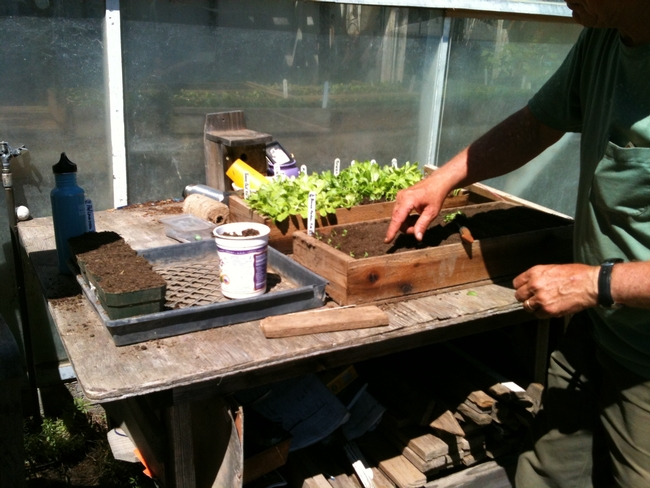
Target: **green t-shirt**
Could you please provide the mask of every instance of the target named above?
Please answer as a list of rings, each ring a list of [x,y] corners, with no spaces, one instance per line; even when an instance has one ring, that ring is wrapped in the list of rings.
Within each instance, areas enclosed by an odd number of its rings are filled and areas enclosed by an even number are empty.
[[[622,258],[626,261],[650,261],[650,44],[632,48],[623,44],[616,29],[583,29],[576,44],[560,68],[529,102],[529,108],[538,120],[558,130],[581,133],[580,171],[575,222],[574,251],[576,262],[596,265],[608,258]],[[624,307],[617,310],[590,309],[595,325],[595,339],[616,359],[637,374],[650,378],[650,310]]]

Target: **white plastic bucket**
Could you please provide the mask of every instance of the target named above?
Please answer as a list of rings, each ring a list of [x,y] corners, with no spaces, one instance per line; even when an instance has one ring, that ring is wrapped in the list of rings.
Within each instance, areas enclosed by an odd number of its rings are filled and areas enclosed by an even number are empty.
[[[220,262],[220,271],[221,291],[224,296],[230,298],[248,298],[266,293],[268,241],[270,228],[263,224],[248,222],[237,222],[221,225],[213,230]],[[248,229],[257,230],[259,234],[254,236],[247,236],[241,235]]]

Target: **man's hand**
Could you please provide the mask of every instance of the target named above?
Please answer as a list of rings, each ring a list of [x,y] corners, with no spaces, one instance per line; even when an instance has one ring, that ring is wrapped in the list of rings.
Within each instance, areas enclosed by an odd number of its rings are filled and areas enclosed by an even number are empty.
[[[416,238],[421,241],[424,233],[431,222],[438,214],[447,192],[436,187],[433,176],[433,174],[418,183],[399,192],[396,197],[395,205],[393,209],[392,216],[384,241],[387,243],[393,240],[398,231],[408,234],[414,234]],[[413,219],[407,219],[412,212],[419,214],[418,220],[413,223]]]
[[[599,267],[580,264],[565,264],[563,265],[539,265],[533,267],[516,277],[513,282],[515,289],[515,298],[523,304],[525,309],[539,318],[559,317],[577,312],[598,305],[598,279]]]

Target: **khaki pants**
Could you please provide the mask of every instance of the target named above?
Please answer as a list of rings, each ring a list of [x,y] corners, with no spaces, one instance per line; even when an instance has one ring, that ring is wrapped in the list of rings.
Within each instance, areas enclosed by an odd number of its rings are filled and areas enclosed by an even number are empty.
[[[534,447],[520,456],[516,476],[516,488],[559,487],[650,487],[650,380],[636,375],[612,359],[595,344],[592,338],[592,324],[585,312],[575,316],[568,327],[560,347],[551,355],[548,373],[548,384],[544,397],[543,409],[537,417]]]

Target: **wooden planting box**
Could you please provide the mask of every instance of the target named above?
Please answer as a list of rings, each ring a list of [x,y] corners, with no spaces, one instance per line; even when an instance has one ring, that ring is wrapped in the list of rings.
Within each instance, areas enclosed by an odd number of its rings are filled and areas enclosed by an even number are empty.
[[[312,237],[305,231],[294,232],[293,259],[328,280],[326,291],[339,305],[358,304],[406,296],[451,287],[465,287],[482,280],[500,281],[514,276],[536,264],[570,262],[572,254],[572,235],[573,221],[569,218],[535,208],[504,202],[494,202],[444,210],[432,223],[420,244],[414,237],[401,234],[390,244],[384,244],[383,240],[390,218],[332,226],[318,230]],[[470,245],[460,239],[459,226],[461,222],[470,229],[475,239]],[[446,223],[443,217],[458,210],[465,212],[463,218]]]
[[[300,215],[294,215],[280,222],[276,222],[272,219],[264,216],[253,210],[249,207],[244,199],[238,196],[232,195],[229,200],[230,221],[234,222],[245,221],[262,223],[270,227],[269,244],[281,252],[287,254],[291,253],[293,249],[293,234],[296,230],[307,230],[307,219],[303,219]],[[337,210],[335,214],[330,214],[326,217],[318,217],[316,224],[317,229],[335,225],[347,224],[390,217],[395,202],[382,202],[356,206],[349,209],[343,208]],[[443,204],[443,208],[457,207],[482,203],[493,201],[500,198],[497,194],[476,185],[472,185],[462,190],[458,196],[449,196]]]

